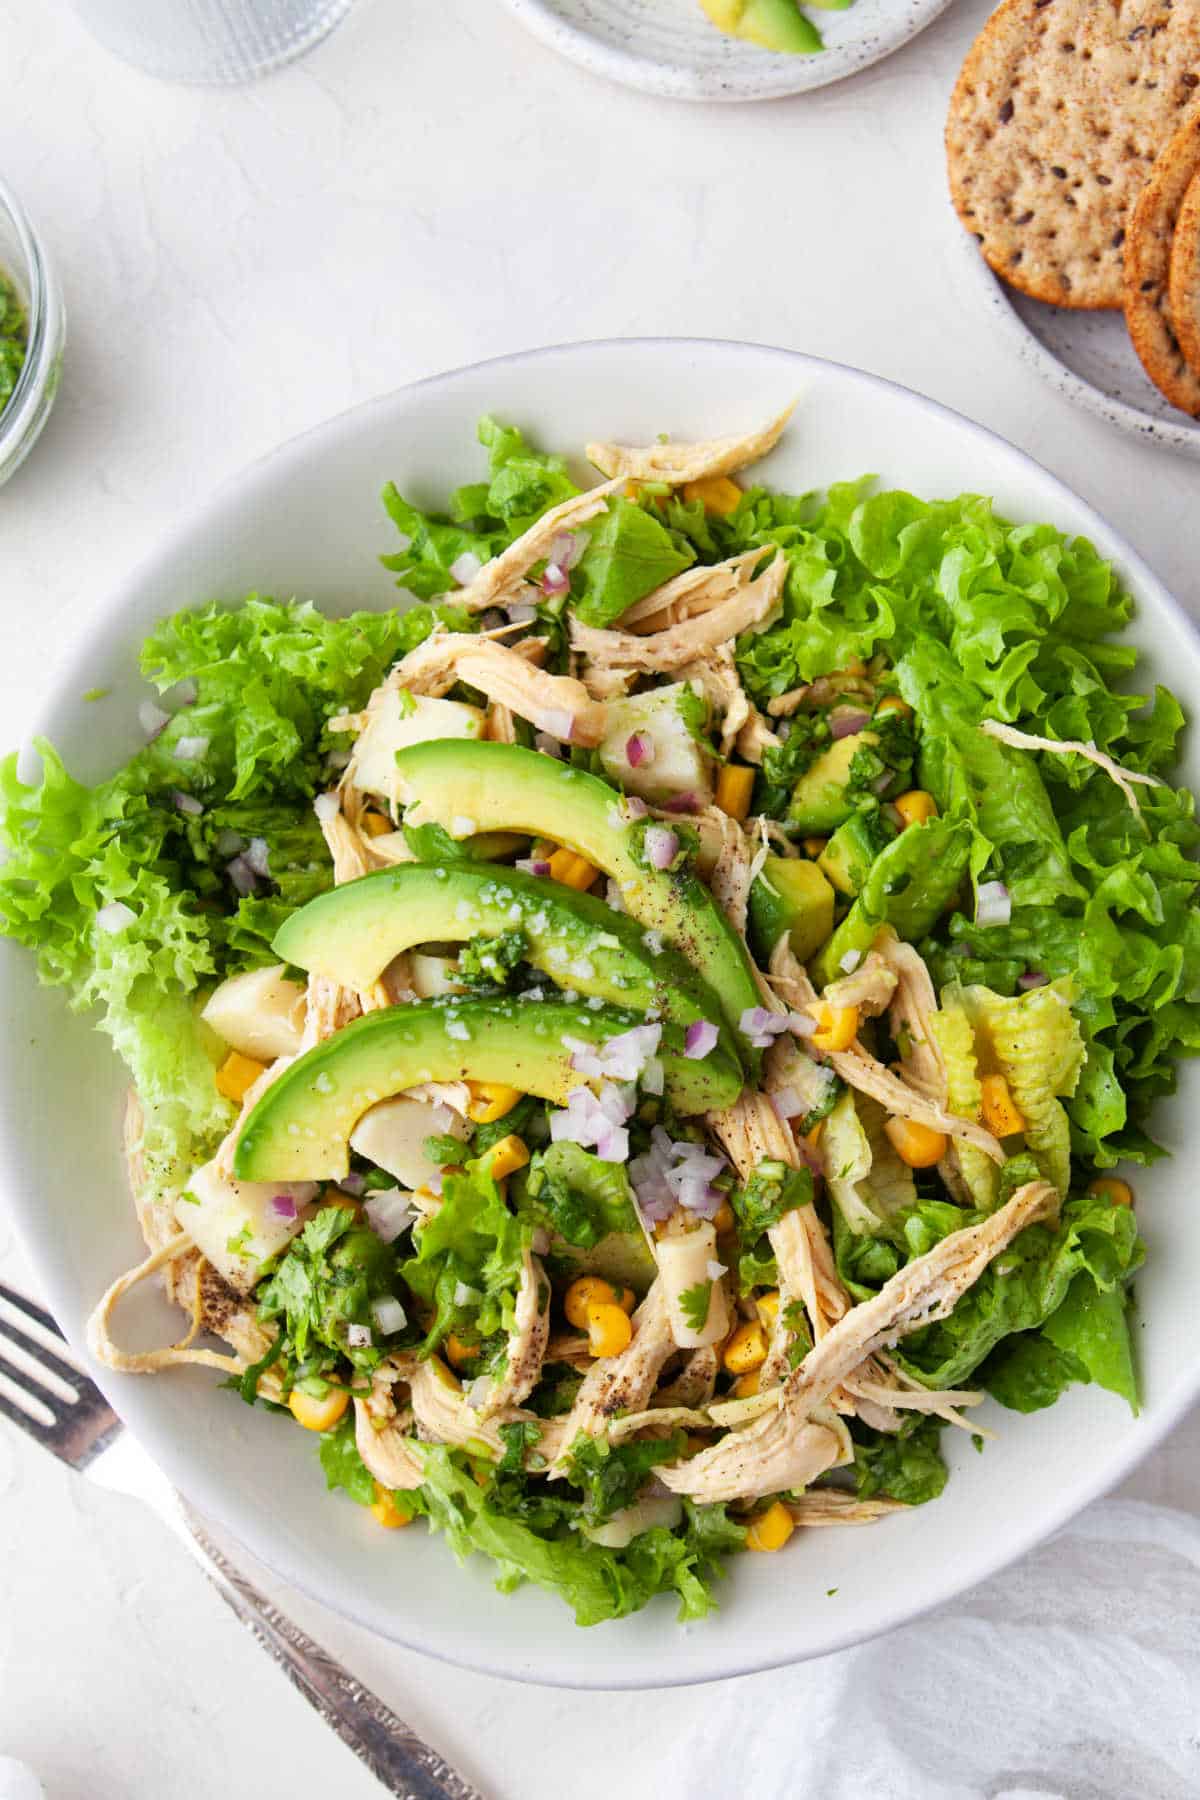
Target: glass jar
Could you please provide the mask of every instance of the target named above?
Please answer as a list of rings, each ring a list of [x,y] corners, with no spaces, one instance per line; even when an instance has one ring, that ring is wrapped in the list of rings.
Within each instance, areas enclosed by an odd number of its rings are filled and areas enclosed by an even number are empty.
[[[40,243],[13,193],[0,181],[0,271],[11,283],[27,316],[26,357],[12,393],[0,413],[0,486],[9,479],[27,456],[47,420],[57,389],[65,336],[65,316],[58,281]]]
[[[254,79],[307,52],[347,14],[354,0],[71,0],[75,10],[93,35],[113,54],[154,77],[188,83],[235,83]]]

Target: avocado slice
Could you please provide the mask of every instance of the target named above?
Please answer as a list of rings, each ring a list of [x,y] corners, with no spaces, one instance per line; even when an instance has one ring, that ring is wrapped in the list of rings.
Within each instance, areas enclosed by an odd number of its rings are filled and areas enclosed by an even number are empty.
[[[863,887],[879,849],[872,838],[870,827],[861,813],[852,814],[832,835],[817,862],[835,888],[844,895],[854,898]]]
[[[645,824],[628,820],[619,794],[602,779],[536,751],[497,742],[427,742],[397,754],[398,792],[407,809],[406,824],[435,822],[468,836],[479,830],[512,830],[547,838],[573,849],[618,881],[627,914],[677,948],[713,990],[747,1067],[756,1070],[759,1059],[738,1029],[742,1014],[761,1000],[744,944],[706,888],[689,869],[663,873],[648,866],[641,849]]]
[[[560,1001],[492,1000],[437,999],[382,1009],[361,1017],[296,1059],[259,1099],[243,1125],[235,1150],[234,1173],[238,1180],[339,1179],[349,1171],[349,1137],[362,1116],[375,1105],[425,1081],[475,1080],[502,1082],[562,1105],[583,1079],[574,1069],[564,1036],[597,1045],[643,1022],[638,1015],[613,1009],[594,1010]],[[660,1049],[667,1098],[680,1113],[693,1114],[731,1105],[742,1088],[741,1071],[720,1045],[698,1060],[682,1055],[683,1035],[677,1026],[666,1025]]]
[[[796,858],[788,859],[769,854],[750,891],[749,912],[752,943],[760,961],[766,964],[781,935],[787,931],[792,952],[804,962],[825,942],[833,928],[834,893],[829,881],[815,862]]]
[[[866,954],[883,924],[890,924],[902,939],[912,942],[926,935],[953,897],[968,866],[973,832],[970,824],[934,817],[920,825],[909,826],[876,857],[857,900],[812,964],[811,974],[819,989],[846,972],[842,961],[849,953]]]
[[[874,746],[878,741],[876,734],[864,731],[851,734],[833,743],[813,762],[794,788],[788,809],[787,822],[799,833],[825,833],[833,831],[849,817],[855,806],[848,790],[851,763],[860,749]]]
[[[796,0],[701,0],[704,11],[721,30],[774,51],[805,54],[820,51],[823,45],[819,32],[799,10]]]
[[[526,936],[526,960],[560,986],[636,1011],[664,1016],[684,1027],[696,1020],[722,1021],[719,1003],[679,953],[665,947],[656,953],[645,945],[643,928],[595,897],[516,870],[458,861],[449,865],[407,864],[373,873],[323,893],[291,915],[277,933],[274,949],[284,962],[361,992],[370,988],[395,956],[423,942],[457,942],[519,930]]]

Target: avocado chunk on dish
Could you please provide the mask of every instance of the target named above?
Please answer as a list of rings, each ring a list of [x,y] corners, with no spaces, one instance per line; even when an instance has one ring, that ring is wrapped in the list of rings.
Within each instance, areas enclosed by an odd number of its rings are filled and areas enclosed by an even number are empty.
[[[909,826],[877,856],[855,903],[810,966],[814,983],[820,988],[849,971],[871,947],[881,926],[889,923],[901,939],[912,942],[924,937],[953,899],[968,867],[972,838],[971,824],[934,817],[922,824]]]
[[[824,943],[833,929],[835,896],[829,881],[815,862],[769,854],[751,889],[749,908],[751,939],[758,959],[765,965],[783,933],[788,933],[790,947],[798,959],[805,962]]]
[[[648,948],[642,927],[595,897],[516,870],[464,862],[447,865],[408,864],[372,873],[323,893],[291,915],[276,934],[276,952],[285,962],[360,992],[367,991],[396,956],[418,945],[521,932],[525,939],[524,959],[559,985],[631,1010],[663,1016],[684,1027],[699,1019],[721,1024],[720,1005],[678,951]]]
[[[550,839],[577,852],[616,880],[627,915],[681,953],[715,993],[747,1068],[756,1069],[759,1059],[739,1030],[742,1013],[760,1004],[757,983],[743,943],[707,889],[689,869],[655,870],[643,851],[647,823],[630,818],[619,794],[602,779],[541,753],[518,746],[487,742],[426,743],[400,752],[396,758],[399,797],[406,808],[406,824],[438,823],[455,835],[470,836],[481,830],[511,830]]]
[[[381,1102],[425,1082],[473,1079],[508,1084],[556,1104],[564,1104],[572,1090],[586,1084],[573,1066],[567,1038],[598,1046],[644,1022],[639,1015],[607,1008],[595,1010],[561,1001],[490,1000],[430,1000],[382,1009],[362,1016],[295,1060],[262,1095],[243,1124],[234,1154],[234,1174],[241,1181],[341,1179],[349,1170],[349,1140],[363,1115]],[[719,1045],[702,1058],[686,1058],[680,1028],[666,1024],[658,1053],[663,1065],[666,1096],[680,1114],[694,1114],[731,1105],[743,1086],[740,1068]]]
[[[701,5],[711,21],[724,32],[777,52],[806,54],[818,51],[823,47],[819,33],[800,11],[796,0],[701,0]]]
[[[832,744],[817,757],[795,785],[788,808],[787,824],[799,833],[831,833],[848,818],[854,809],[854,801],[849,789],[850,770],[855,756],[862,749],[875,746],[879,742],[875,733],[865,731],[850,734]]]
[[[873,839],[871,826],[861,813],[854,812],[831,836],[817,863],[837,891],[852,899],[859,893],[866,881],[880,847]]]

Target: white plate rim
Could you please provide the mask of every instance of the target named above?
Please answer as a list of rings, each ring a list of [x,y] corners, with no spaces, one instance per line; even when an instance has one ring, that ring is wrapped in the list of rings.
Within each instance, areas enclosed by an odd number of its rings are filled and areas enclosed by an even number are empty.
[[[517,1668],[493,1655],[469,1654],[424,1640],[419,1630],[355,1607],[338,1590],[332,1562],[315,1571],[289,1557],[258,1516],[229,1519],[219,1472],[183,1448],[177,1436],[146,1447],[199,1510],[220,1523],[281,1579],[361,1627],[440,1662],[527,1684],[591,1691],[642,1691],[647,1686],[688,1686],[762,1672],[854,1647],[919,1619],[1010,1566],[1129,1475],[1169,1433],[1200,1395],[1200,1350],[1191,1366],[1183,1367],[1136,1438],[1039,1514],[1024,1532],[981,1554],[966,1576],[940,1570],[918,1601],[882,1604],[872,1627],[829,1628],[812,1646],[788,1651],[723,1651],[719,1615],[712,1631],[710,1656],[684,1673],[658,1664],[652,1682],[643,1668],[597,1680],[588,1670],[551,1666],[545,1652],[537,1668]],[[567,355],[631,351],[736,353],[777,358],[796,369],[798,387],[805,371],[819,371],[897,396],[1032,469],[1053,495],[1083,516],[1089,531],[1115,544],[1126,585],[1181,626],[1200,661],[1200,629],[1118,529],[1047,467],[996,432],[943,403],[864,369],[791,349],[739,339],[639,337],[568,342],[512,352],[418,379],[322,420],[234,471],[176,522],[87,615],[78,642],[54,670],[33,730],[50,736],[61,705],[75,705],[90,646],[107,624],[120,617],[128,593],[151,571],[179,552],[206,518],[215,517],[257,472],[303,462],[322,439],[334,447],[343,435],[376,413],[385,413],[412,392],[448,386],[486,370]],[[52,1312],[59,1316],[55,1267],[40,1256],[23,1226],[19,1190],[11,1178],[9,1158],[0,1158],[0,1193],[7,1194],[9,1217]],[[128,1390],[123,1378],[94,1363],[71,1316],[62,1328],[116,1411]],[[8,1134],[10,1121],[0,1112],[0,1141]],[[7,977],[0,966],[0,1002]],[[563,1610],[564,1629],[576,1632]]]
[[[987,307],[1021,357],[1043,380],[1094,416],[1141,441],[1200,459],[1200,420],[1191,426],[1183,420],[1161,419],[1128,402],[1113,397],[1075,373],[1055,355],[1021,317],[1010,296],[1011,290],[987,263],[971,236],[963,233],[962,243]]]
[[[544,45],[592,73],[637,90],[667,98],[693,102],[744,103],[777,99],[818,90],[850,77],[893,54],[933,23],[955,0],[911,0],[902,17],[875,32],[868,49],[852,42],[809,56],[778,53],[774,59],[781,65],[774,75],[765,61],[760,75],[728,78],[708,76],[683,64],[674,64],[611,47],[564,18],[551,0],[501,0],[513,16]]]

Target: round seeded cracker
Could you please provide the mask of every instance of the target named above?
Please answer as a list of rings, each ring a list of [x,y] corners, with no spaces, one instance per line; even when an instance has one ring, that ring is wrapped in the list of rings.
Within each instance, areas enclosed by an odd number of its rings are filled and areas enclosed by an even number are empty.
[[[1200,5],[1181,0],[1003,0],[969,51],[952,97],[945,135],[953,201],[965,227],[979,238],[986,261],[1010,284],[1034,298],[1071,308],[1121,307],[1123,247],[1129,216],[1159,154],[1200,92]]]
[[[1196,377],[1200,379],[1200,172],[1193,174],[1176,224],[1170,264],[1169,297],[1172,326],[1185,360]]]
[[[1147,373],[1173,405],[1200,418],[1200,372],[1189,367],[1173,324],[1169,282],[1175,233],[1191,185],[1200,170],[1200,106],[1177,131],[1156,162],[1154,170],[1134,209],[1125,246],[1124,303],[1126,320],[1134,346]]]

